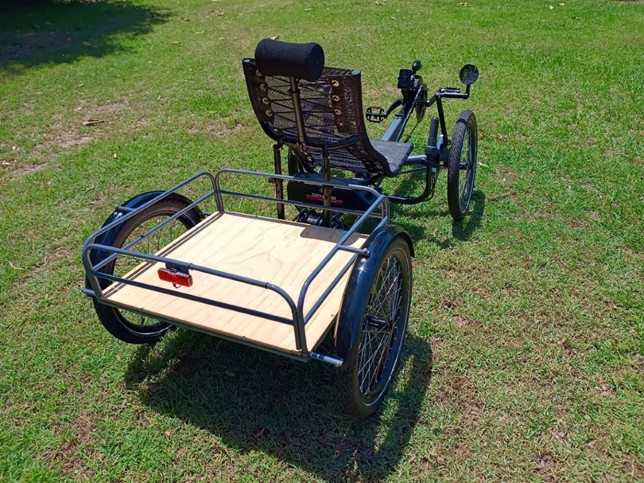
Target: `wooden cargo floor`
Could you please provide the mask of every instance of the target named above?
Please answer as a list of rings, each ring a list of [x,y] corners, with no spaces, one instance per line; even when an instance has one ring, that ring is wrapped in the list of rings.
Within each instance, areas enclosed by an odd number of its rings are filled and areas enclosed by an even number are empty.
[[[296,303],[305,280],[345,233],[339,230],[285,221],[227,212],[213,214],[194,228],[158,252],[158,255],[274,284],[285,290]],[[184,299],[117,282],[105,290],[103,299],[124,308],[128,308],[206,331],[244,340],[275,349],[297,354],[293,326],[226,309]],[[193,283],[191,287],[173,288],[171,283],[160,281],[156,271],[165,265],[158,263],[143,263],[129,273],[126,278],[157,286],[269,313],[283,317],[292,318],[289,306],[283,298],[273,291],[192,270]],[[320,341],[340,310],[344,290],[350,274],[349,270],[306,325],[307,348],[312,351]],[[339,250],[309,288],[304,305],[305,315],[353,254]],[[366,235],[354,234],[346,245],[361,247],[367,239]]]

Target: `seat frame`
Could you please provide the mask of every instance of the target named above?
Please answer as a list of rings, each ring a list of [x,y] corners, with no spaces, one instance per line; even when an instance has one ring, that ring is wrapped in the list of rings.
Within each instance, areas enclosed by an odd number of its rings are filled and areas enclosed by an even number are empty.
[[[320,77],[314,81],[302,80],[294,77],[266,75],[259,69],[254,59],[244,59],[243,64],[249,95],[255,113],[266,134],[280,144],[288,146],[308,171],[324,167],[324,157],[328,155],[330,167],[352,171],[357,178],[373,182],[383,177],[394,177],[413,148],[411,144],[388,141],[370,141],[363,118],[360,71],[339,68],[325,67]]]
[[[324,66],[324,51],[314,52],[305,49],[318,44],[290,44],[264,39],[258,46],[254,58],[245,58],[242,63],[249,96],[255,114],[264,132],[276,142],[273,149],[275,174],[282,174],[282,150],[285,145],[289,150],[289,175],[313,176],[329,184],[322,192],[322,204],[326,226],[330,219],[332,191],[339,188],[332,183],[332,169],[352,172],[349,184],[369,185],[380,191],[379,185],[386,178],[422,171],[425,175],[425,188],[419,196],[388,195],[389,200],[396,203],[413,204],[426,200],[433,195],[438,162],[435,156],[430,160],[426,154],[412,155],[413,144],[399,141],[408,121],[415,110],[418,122],[424,116],[424,108],[420,113],[417,106],[425,104],[427,89],[420,76],[408,71],[416,84],[407,88],[398,83],[404,97],[391,106],[387,113],[400,108],[381,140],[370,140],[366,128],[362,103],[361,71]],[[276,197],[284,199],[283,180],[275,179]],[[278,217],[284,218],[283,205],[278,204]],[[411,167],[410,171],[402,171],[403,167]],[[292,181],[288,186],[291,195]]]

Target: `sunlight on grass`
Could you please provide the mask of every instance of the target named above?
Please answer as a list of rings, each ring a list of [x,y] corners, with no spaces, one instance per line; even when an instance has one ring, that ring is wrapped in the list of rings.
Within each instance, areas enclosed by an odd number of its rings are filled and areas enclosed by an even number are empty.
[[[644,477],[643,382],[644,299],[642,66],[644,6],[640,1],[553,2],[433,1],[314,2],[205,0],[22,2],[15,0],[0,7],[0,480],[258,481],[599,480],[640,480]],[[462,109],[474,109],[479,123],[479,165],[472,212],[462,227],[453,226],[446,206],[444,177],[432,202],[394,209],[394,221],[409,232],[415,244],[413,309],[401,370],[379,415],[363,423],[346,419],[339,404],[334,369],[318,363],[303,364],[179,329],[153,347],[128,346],[112,338],[98,322],[90,300],[79,291],[85,282],[80,256],[82,243],[120,203],[141,192],[166,188],[199,171],[230,167],[264,171],[272,169],[272,144],[254,119],[243,78],[240,59],[251,56],[259,39],[274,36],[287,41],[317,41],[324,47],[328,64],[362,70],[364,106],[388,104],[396,95],[397,70],[420,58],[429,89],[458,83],[458,68],[469,61],[482,72],[469,101],[448,103],[446,113],[451,123]],[[266,187],[240,178],[238,189],[259,192]],[[419,126],[414,139],[422,151],[427,124]]]

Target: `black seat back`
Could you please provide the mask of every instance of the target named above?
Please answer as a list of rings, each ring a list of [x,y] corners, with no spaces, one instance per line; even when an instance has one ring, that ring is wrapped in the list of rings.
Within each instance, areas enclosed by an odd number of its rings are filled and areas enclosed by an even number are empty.
[[[321,47],[316,44],[293,44],[265,39],[257,47],[254,59],[243,59],[243,67],[251,102],[255,113],[264,131],[273,139],[291,148],[302,162],[310,169],[323,165],[324,154],[329,155],[330,166],[348,170],[363,178],[391,176],[389,165],[384,156],[374,149],[369,140],[363,118],[360,71],[327,67],[323,67],[324,57]]]

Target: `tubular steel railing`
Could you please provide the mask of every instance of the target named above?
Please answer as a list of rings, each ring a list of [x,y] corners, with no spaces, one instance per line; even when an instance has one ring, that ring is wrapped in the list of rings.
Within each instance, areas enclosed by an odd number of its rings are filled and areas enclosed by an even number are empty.
[[[91,235],[86,241],[82,250],[82,258],[89,286],[82,291],[101,302],[119,307],[104,299],[100,279],[133,286],[209,305],[237,311],[269,320],[292,325],[294,330],[295,344],[301,355],[289,354],[293,358],[307,360],[311,358],[342,366],[343,361],[308,350],[305,332],[305,326],[353,264],[359,256],[369,256],[367,249],[348,246],[347,242],[369,218],[380,218],[375,230],[389,222],[389,203],[386,196],[367,186],[339,184],[329,181],[322,181],[265,173],[232,169],[222,169],[214,175],[207,172],[200,172],[173,187],[135,209],[117,208],[124,214]],[[296,302],[285,290],[271,283],[158,255],[134,251],[135,247],[149,236],[207,200],[214,197],[218,212],[225,212],[223,196],[235,196],[306,208],[321,208],[317,204],[222,189],[221,178],[229,174],[263,177],[271,180],[294,181],[317,186],[364,191],[369,193],[375,198],[366,211],[360,211],[333,206],[323,208],[338,213],[358,215],[357,219],[323,259],[309,275],[303,285]],[[175,291],[107,273],[100,271],[120,256],[125,256],[145,262],[167,263],[185,270],[191,270],[270,290],[282,297],[291,310],[292,319],[210,298]],[[191,203],[148,230],[135,240],[120,248],[100,243],[99,238],[118,227],[147,208],[203,178],[209,181],[212,189]],[[309,287],[339,250],[354,254],[336,275],[330,284],[305,314],[304,304]],[[245,341],[240,342],[274,352],[285,353]],[[146,316],[157,317],[144,311],[140,311]],[[172,320],[171,323],[182,323]],[[100,259],[96,260],[98,252]]]

